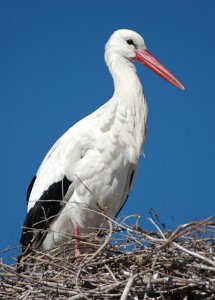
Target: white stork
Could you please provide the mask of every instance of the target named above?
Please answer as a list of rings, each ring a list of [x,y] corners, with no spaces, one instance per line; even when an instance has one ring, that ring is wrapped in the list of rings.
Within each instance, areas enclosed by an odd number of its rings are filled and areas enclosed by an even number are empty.
[[[144,39],[134,31],[122,29],[113,33],[105,47],[105,60],[114,81],[115,90],[112,98],[97,110],[74,125],[55,143],[44,159],[36,175],[31,182],[27,193],[28,211],[24,223],[20,242],[25,250],[27,246],[39,245],[43,250],[47,250],[63,243],[69,234],[75,235],[92,232],[95,228],[99,228],[104,220],[104,216],[97,212],[102,212],[112,218],[116,217],[128,197],[135,175],[145,139],[147,116],[147,106],[140,81],[137,75],[133,62],[138,61],[178,88],[184,89],[183,85],[146,50]]]

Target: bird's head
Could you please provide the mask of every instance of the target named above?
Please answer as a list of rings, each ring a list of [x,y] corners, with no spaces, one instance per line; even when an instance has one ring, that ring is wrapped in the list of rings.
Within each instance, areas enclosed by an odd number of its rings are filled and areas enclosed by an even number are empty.
[[[140,35],[134,31],[125,29],[121,29],[114,32],[108,41],[105,47],[105,59],[108,66],[111,66],[112,62],[117,60],[124,59],[128,61],[136,61],[142,64],[154,72],[167,81],[180,89],[184,90],[184,86],[159,62],[155,58],[146,48],[145,42],[141,35]]]

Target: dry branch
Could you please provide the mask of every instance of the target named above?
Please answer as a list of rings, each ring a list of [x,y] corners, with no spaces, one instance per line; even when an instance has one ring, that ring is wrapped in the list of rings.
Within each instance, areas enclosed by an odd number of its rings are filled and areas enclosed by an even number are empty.
[[[144,231],[138,227],[139,216],[137,216],[136,224],[133,228],[125,224],[130,216],[127,216],[122,223],[108,219],[108,228],[99,235],[80,236],[79,241],[83,255],[74,259],[74,236],[65,244],[46,253],[33,249],[25,258],[25,271],[19,274],[16,270],[16,266],[0,263],[0,299],[57,299],[61,300],[68,299],[72,300],[79,299],[107,299],[136,300],[141,299],[148,300],[169,299],[184,300],[210,300],[215,299],[215,216],[200,222],[192,222],[181,225],[173,232],[163,232],[157,223],[150,218],[149,221],[153,224],[155,231]],[[5,252],[11,251],[8,247]]]

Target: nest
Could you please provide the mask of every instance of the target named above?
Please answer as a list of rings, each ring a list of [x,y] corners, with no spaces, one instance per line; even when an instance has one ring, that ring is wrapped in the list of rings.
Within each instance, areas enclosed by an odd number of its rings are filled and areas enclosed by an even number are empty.
[[[154,231],[145,231],[138,227],[138,216],[134,227],[126,225],[130,216],[119,222],[108,219],[109,227],[96,235],[78,237],[80,249],[86,248],[78,258],[74,257],[74,237],[69,238],[67,243],[57,248],[45,253],[33,249],[24,259],[25,271],[17,273],[16,266],[0,263],[0,299],[67,299],[71,300],[82,299],[107,299],[136,300],[140,299],[149,300],[167,299],[184,300],[215,299],[215,260],[214,255],[215,251],[215,216],[200,222],[192,222],[180,226],[173,232],[163,230],[162,226],[152,218],[148,219],[154,227]]]

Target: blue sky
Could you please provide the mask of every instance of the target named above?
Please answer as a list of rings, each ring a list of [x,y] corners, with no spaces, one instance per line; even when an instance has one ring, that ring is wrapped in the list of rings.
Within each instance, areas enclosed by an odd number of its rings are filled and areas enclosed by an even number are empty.
[[[134,1],[90,1],[33,1],[29,0],[15,1],[1,0],[0,5],[0,98],[1,104],[0,117],[1,145],[0,149],[1,171],[0,249],[18,244],[21,228],[26,212],[26,190],[31,179],[37,170],[44,156],[55,141],[73,124],[99,107],[111,97],[113,92],[112,80],[104,63],[104,45],[113,31],[122,28],[132,29],[143,35],[148,49],[159,60],[185,85],[187,89],[183,92],[170,85],[144,67],[137,66],[149,107],[148,135],[145,147],[145,156],[141,160],[137,180],[129,199],[121,214],[125,215],[137,213],[142,215],[142,227],[150,228],[147,221],[151,207],[157,212],[167,228],[173,229],[179,224],[193,220],[203,219],[215,213],[215,78],[214,74],[215,64],[215,21],[214,17],[215,1],[192,0]]]

